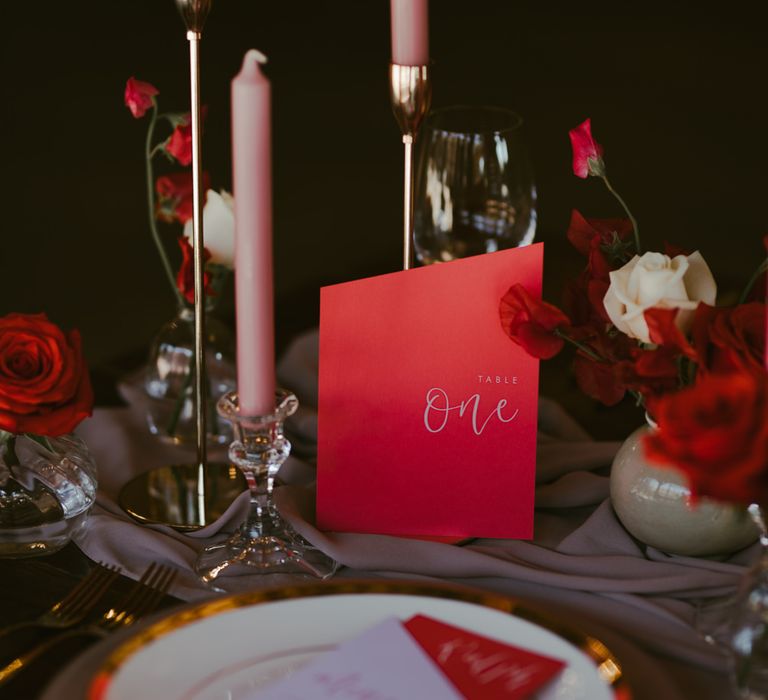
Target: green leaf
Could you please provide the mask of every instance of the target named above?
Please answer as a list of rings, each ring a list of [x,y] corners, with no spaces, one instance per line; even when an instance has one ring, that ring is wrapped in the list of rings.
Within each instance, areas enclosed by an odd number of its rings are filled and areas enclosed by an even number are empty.
[[[186,125],[190,123],[190,117],[189,113],[165,113],[160,116],[168,121],[173,129],[179,126]]]

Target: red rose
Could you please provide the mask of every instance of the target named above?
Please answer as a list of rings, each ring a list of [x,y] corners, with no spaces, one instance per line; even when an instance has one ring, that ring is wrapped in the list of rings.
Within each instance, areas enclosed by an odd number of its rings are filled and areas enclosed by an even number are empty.
[[[587,119],[581,124],[569,132],[573,153],[573,173],[581,178],[586,178],[590,175],[597,176],[603,176],[605,172],[604,164],[602,158],[604,148],[593,139],[591,132],[591,120]]]
[[[75,329],[66,335],[44,315],[10,314],[0,319],[0,429],[14,434],[25,433],[54,437],[70,432],[92,411],[93,395],[89,376],[81,348],[81,338]]]
[[[654,405],[654,413],[659,428],[645,437],[645,453],[650,459],[681,469],[688,477],[695,496],[707,496],[718,500],[748,503],[768,503],[768,373],[758,375],[742,372],[725,375],[706,375],[691,387],[659,398]]]
[[[147,110],[153,106],[154,102],[154,96],[160,93],[152,84],[137,80],[131,76],[126,83],[124,98],[125,104],[129,109],[135,118],[139,118],[143,117]]]
[[[192,161],[192,137],[191,124],[187,123],[182,123],[176,127],[165,144],[165,148],[166,152],[177,160],[183,166],[189,165]]]
[[[531,296],[521,284],[514,284],[500,300],[499,312],[503,329],[513,341],[525,349],[530,355],[542,359],[551,358],[561,350],[564,341],[553,332],[558,329],[570,325],[568,317],[557,307]]]
[[[193,184],[191,172],[179,172],[159,177],[156,182],[156,191],[159,199],[156,212],[157,218],[168,223],[176,221],[183,224],[193,216]],[[208,172],[203,172],[202,192],[206,192],[210,187],[210,178]]]
[[[182,262],[177,274],[177,287],[189,304],[194,304],[194,261],[193,248],[188,239],[184,235],[178,238],[179,245],[182,251]],[[212,278],[210,272],[204,271],[203,275],[204,283],[204,294],[212,296],[216,294],[211,285]],[[204,265],[210,258],[212,254],[204,247],[203,252]]]

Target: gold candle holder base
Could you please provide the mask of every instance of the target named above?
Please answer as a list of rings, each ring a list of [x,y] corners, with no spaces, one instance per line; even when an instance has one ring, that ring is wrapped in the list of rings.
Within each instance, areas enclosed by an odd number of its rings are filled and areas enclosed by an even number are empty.
[[[248,488],[243,473],[232,464],[218,463],[208,463],[205,467],[202,484],[199,480],[199,467],[195,464],[168,465],[140,474],[125,485],[119,494],[118,503],[125,512],[140,524],[151,525],[165,525],[181,532],[193,532],[213,523],[222,516],[236,498]]]
[[[390,95],[393,112],[401,130],[404,147],[404,167],[403,262],[403,270],[409,270],[412,265],[413,206],[413,147],[419,128],[431,105],[431,86],[429,65],[404,65],[391,63],[389,72],[390,76]]]

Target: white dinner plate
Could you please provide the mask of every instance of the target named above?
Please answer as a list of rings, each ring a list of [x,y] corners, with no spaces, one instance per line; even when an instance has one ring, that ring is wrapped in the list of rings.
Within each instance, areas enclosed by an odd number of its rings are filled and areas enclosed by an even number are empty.
[[[257,689],[290,673],[309,659],[362,632],[390,616],[406,619],[418,612],[498,640],[566,661],[566,669],[550,684],[534,696],[538,700],[610,700],[630,698],[619,662],[598,639],[565,629],[509,599],[454,587],[406,583],[342,581],[329,583],[241,594],[209,601],[166,617],[127,641],[108,658],[94,678],[89,695],[92,700],[226,700],[238,700],[255,695]]]

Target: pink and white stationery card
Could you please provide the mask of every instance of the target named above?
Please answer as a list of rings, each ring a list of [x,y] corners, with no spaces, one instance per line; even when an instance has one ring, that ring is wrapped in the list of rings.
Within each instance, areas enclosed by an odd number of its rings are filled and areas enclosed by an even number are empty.
[[[252,700],[306,700],[310,698],[317,700],[329,699],[374,700],[404,700],[416,698],[434,700],[461,700],[462,696],[432,661],[424,650],[403,627],[399,620],[393,617],[342,643],[336,648],[317,657],[282,681],[253,693]]]
[[[317,513],[318,525],[325,530],[374,533],[408,536],[532,538],[537,419],[538,361],[508,339],[499,321],[499,301],[513,283],[522,283],[534,297],[541,295],[543,244],[539,244],[326,287],[321,290]]]

